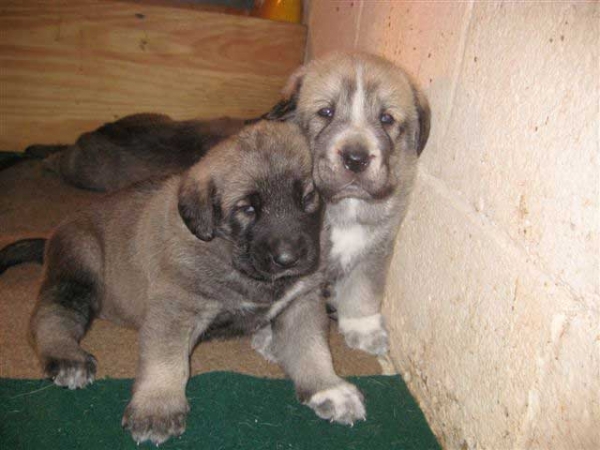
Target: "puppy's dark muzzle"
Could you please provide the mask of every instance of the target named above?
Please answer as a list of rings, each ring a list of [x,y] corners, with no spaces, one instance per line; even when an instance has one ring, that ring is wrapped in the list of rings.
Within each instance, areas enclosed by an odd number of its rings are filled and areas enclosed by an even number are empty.
[[[291,269],[295,269],[301,272],[304,271],[304,266],[311,266],[308,248],[305,238],[300,237],[294,237],[292,238],[277,238],[271,239],[267,242],[265,251],[267,258],[265,269],[271,273],[276,274]]]
[[[278,278],[285,276],[299,276],[307,274],[315,270],[318,264],[318,245],[312,245],[309,238],[301,236],[294,236],[287,238],[272,238],[264,241],[254,249],[252,258],[254,269],[265,276]]]
[[[293,267],[297,264],[302,257],[306,255],[306,251],[305,246],[300,246],[288,241],[279,240],[273,245],[272,245],[269,252],[272,265],[277,268],[286,269]]]

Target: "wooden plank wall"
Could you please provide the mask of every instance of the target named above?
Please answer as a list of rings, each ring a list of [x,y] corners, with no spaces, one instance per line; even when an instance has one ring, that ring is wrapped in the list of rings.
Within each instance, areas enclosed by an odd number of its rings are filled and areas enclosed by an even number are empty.
[[[275,103],[286,78],[303,60],[306,32],[303,26],[246,17],[212,13],[160,4],[93,0],[62,1],[52,0],[3,0],[0,6],[0,150],[22,150],[28,144],[72,142],[81,132],[134,112],[163,112],[176,118],[209,117],[224,115],[250,117],[263,113]]]

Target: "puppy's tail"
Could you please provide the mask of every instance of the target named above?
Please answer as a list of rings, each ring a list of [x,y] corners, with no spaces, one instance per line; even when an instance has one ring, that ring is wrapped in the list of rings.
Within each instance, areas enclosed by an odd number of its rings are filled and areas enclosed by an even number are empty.
[[[43,265],[45,243],[47,239],[41,238],[33,238],[31,239],[23,239],[8,245],[0,250],[0,274],[12,266],[28,262],[36,262]]]

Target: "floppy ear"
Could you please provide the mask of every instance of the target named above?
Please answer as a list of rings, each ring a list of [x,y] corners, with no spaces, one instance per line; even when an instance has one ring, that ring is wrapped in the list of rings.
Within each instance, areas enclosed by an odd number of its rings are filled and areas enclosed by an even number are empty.
[[[294,117],[295,112],[297,104],[296,102],[296,98],[295,96],[290,99],[283,99],[274,106],[270,111],[263,115],[260,119],[274,121],[286,121]]]
[[[188,176],[183,180],[179,190],[178,207],[179,213],[188,229],[196,236],[203,241],[211,241],[215,235],[215,229],[220,218],[220,209],[217,203],[216,188],[212,179],[202,182]]]
[[[428,101],[424,94],[413,86],[413,92],[418,115],[419,129],[416,141],[417,141],[417,155],[420,156],[428,140],[430,131],[431,119],[431,114]]]
[[[282,100],[275,105],[269,112],[260,117],[262,118],[260,119],[269,120],[285,121],[294,118],[297,105],[298,96],[302,85],[302,81],[306,72],[306,66],[302,66],[291,75],[282,91]]]

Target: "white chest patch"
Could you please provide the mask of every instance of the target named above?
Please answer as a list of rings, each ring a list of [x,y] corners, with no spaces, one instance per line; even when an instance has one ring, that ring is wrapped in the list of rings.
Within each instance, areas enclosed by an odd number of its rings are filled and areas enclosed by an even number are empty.
[[[358,256],[364,251],[368,244],[368,237],[364,227],[360,225],[353,225],[344,227],[333,227],[331,234],[332,249],[331,250],[331,257],[335,260],[339,261],[341,265],[344,269]]]

